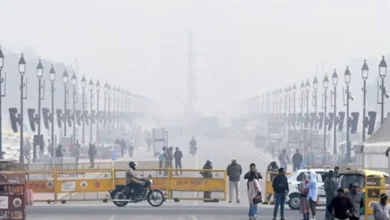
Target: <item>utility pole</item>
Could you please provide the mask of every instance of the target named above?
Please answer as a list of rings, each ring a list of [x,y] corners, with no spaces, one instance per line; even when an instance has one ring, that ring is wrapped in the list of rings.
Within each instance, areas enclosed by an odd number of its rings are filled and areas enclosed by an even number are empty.
[[[187,110],[188,116],[192,117],[192,116],[194,112],[194,107],[193,105],[196,100],[195,77],[196,78],[194,70],[194,62],[193,44],[192,31],[189,31],[188,53],[188,79],[187,83],[188,91],[187,103],[188,105]]]

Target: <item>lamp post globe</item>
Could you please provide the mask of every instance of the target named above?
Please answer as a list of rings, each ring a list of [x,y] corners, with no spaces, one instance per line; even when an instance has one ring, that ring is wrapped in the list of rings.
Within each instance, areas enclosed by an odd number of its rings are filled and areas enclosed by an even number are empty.
[[[344,75],[344,80],[347,85],[349,85],[351,81],[351,74],[347,65]]]
[[[4,65],[4,57],[1,47],[0,48],[0,71],[1,71]]]
[[[84,88],[85,88],[86,84],[86,80],[84,76],[83,76],[81,80],[81,87]]]
[[[89,83],[89,89],[91,92],[94,88],[94,84],[92,80],[92,78]]]
[[[100,82],[98,80],[96,83],[96,90],[99,91],[100,91]]]
[[[385,60],[385,58],[386,57],[382,56],[382,59],[379,65],[379,75],[382,79],[383,78],[387,75],[387,64]]]
[[[75,74],[73,74],[71,80],[72,85],[75,86],[77,83],[77,78]]]
[[[292,88],[292,92],[295,94],[297,91],[297,89],[295,83],[294,83]]]
[[[329,80],[327,76],[328,75],[326,75],[323,80],[323,85],[324,89],[327,89],[329,86]]]
[[[63,82],[64,84],[68,84],[68,80],[69,78],[66,68],[63,74]]]
[[[369,71],[368,65],[367,64],[365,59],[364,62],[364,63],[361,69],[362,74],[362,78],[363,80],[367,80],[368,79]]]
[[[308,78],[305,85],[307,93],[309,90],[310,92],[310,84]]]
[[[332,80],[333,86],[337,86],[338,80],[338,75],[336,71],[336,70],[335,68],[332,76]]]
[[[317,78],[315,75],[312,85],[313,85],[313,89],[316,90],[318,89],[318,83]]]
[[[26,62],[24,58],[24,55],[22,54],[20,59],[18,63],[19,69],[19,73],[22,75],[24,75],[26,70]]]
[[[36,69],[37,76],[40,80],[42,78],[43,74],[43,66],[40,59],[39,58],[39,62]]]
[[[52,64],[49,74],[49,78],[51,82],[54,82],[56,77],[56,73],[53,65]]]
[[[304,80],[303,82],[302,80],[300,87],[301,91],[303,92],[305,88]]]

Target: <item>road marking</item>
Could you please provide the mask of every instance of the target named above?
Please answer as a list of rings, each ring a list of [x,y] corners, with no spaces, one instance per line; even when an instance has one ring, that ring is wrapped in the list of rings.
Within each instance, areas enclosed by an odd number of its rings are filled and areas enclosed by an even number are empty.
[[[191,216],[193,215],[189,216],[191,219],[192,220],[200,220],[195,216]]]
[[[109,216],[108,220],[114,220],[116,216],[115,215],[110,217]]]

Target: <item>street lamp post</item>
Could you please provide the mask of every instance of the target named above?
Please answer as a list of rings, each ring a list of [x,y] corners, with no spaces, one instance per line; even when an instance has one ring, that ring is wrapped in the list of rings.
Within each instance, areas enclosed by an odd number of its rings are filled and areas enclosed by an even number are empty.
[[[347,162],[350,162],[351,158],[351,154],[350,135],[350,118],[349,113],[350,109],[349,108],[351,96],[350,94],[349,87],[351,80],[351,74],[349,70],[348,65],[344,74],[344,79],[346,86],[346,92],[345,90],[346,98],[346,123],[347,126],[346,131],[346,135],[347,149],[346,156]]]
[[[0,159],[3,159],[2,142],[2,108],[2,97],[6,96],[5,95],[5,81],[4,84],[4,93],[3,95],[2,88],[3,80],[2,75],[2,71],[4,64],[4,56],[0,46]]]
[[[93,104],[93,94],[94,84],[92,80],[92,78],[89,83],[90,97],[90,119],[92,118]],[[92,133],[93,129],[92,123],[93,124],[91,119],[89,125],[90,130],[89,135],[91,137],[89,137],[91,144],[92,142],[93,137]]]
[[[327,92],[329,85],[329,81],[327,76],[326,74],[323,80],[323,87],[324,91],[323,98],[324,96],[323,109],[324,107],[323,130],[324,134],[323,139],[323,151],[325,155],[327,149],[326,145],[327,127]]]
[[[368,64],[367,66],[366,60],[364,60],[364,63],[361,70],[362,71],[363,87],[362,89],[363,93],[363,120],[362,135],[362,139],[363,143],[365,141],[366,133],[366,93],[367,95],[366,82],[368,78],[369,72]]]
[[[71,78],[71,82],[73,89],[73,123],[73,131],[72,146],[75,146],[76,140],[76,104],[78,99],[77,98],[77,78],[74,72]]]
[[[292,88],[293,98],[293,112],[295,119],[296,117],[296,97],[297,89],[295,83],[294,83]],[[294,125],[293,127],[295,131],[296,126],[296,122],[294,120]]]
[[[25,97],[24,94],[24,88],[26,85],[24,82],[24,76],[26,69],[26,63],[23,54],[22,54],[18,64],[19,65],[20,81],[20,122],[19,120],[20,126],[20,157],[19,159],[20,163],[24,163],[24,153],[23,149],[24,143],[24,138],[23,134],[24,128],[24,121],[23,123],[24,115],[24,107],[23,105],[24,99],[28,98],[27,97],[27,93]]]
[[[336,70],[335,68],[332,76],[333,90],[333,107],[334,112],[333,123],[333,137],[334,135],[333,143],[334,147],[333,152],[336,156],[337,152],[337,131],[336,127],[337,121],[337,90],[338,76]]]
[[[38,112],[37,116],[38,132],[38,142],[40,150],[40,155],[42,155],[43,147],[42,143],[43,139],[42,137],[41,139],[41,101],[44,100],[44,95],[43,93],[43,98],[41,94],[42,88],[44,93],[44,85],[42,86],[43,67],[43,66],[40,59],[37,67],[36,70],[36,71],[38,79]],[[36,159],[36,145],[34,142],[33,149],[33,161],[37,160]]]
[[[315,76],[312,85],[313,83],[313,88],[314,92],[312,98],[313,98],[312,103],[313,108],[314,106],[314,128],[317,129],[317,100],[318,84],[317,77]]]
[[[300,98],[301,116],[299,120],[300,120],[300,136],[299,138],[300,148],[302,148],[302,137],[303,123],[304,119],[303,121],[304,111],[304,94],[305,86],[303,81],[302,80],[300,87],[301,91]]]
[[[111,107],[111,97],[110,90],[111,92],[111,87],[108,83],[107,85],[106,91],[107,97],[107,112],[106,116],[107,126],[106,128],[110,129],[110,122],[112,118],[112,114],[110,113]]]
[[[83,76],[81,80],[82,94],[82,116],[83,114],[82,121],[82,143],[85,143],[85,120],[86,116],[85,109],[85,94],[86,80],[84,76]]]
[[[381,79],[381,84],[379,87],[381,91],[381,101],[377,101],[379,102],[377,103],[381,105],[381,124],[383,124],[384,118],[384,96],[385,98],[386,89],[384,85],[384,80],[387,74],[387,66],[386,62],[384,58],[384,56],[382,56],[382,59],[379,65],[379,75]]]
[[[55,116],[54,109],[54,94],[55,90],[54,85],[56,74],[55,70],[53,65],[52,65],[49,73],[49,77],[51,84],[51,146],[51,156],[54,157],[55,148],[54,147],[54,114]]]
[[[104,117],[103,124],[104,122],[103,126],[105,131],[107,128],[107,106],[108,90],[108,86],[107,81],[104,85],[103,90],[104,88],[104,110],[103,108],[104,113]]]
[[[67,104],[69,100],[68,99],[69,90],[68,86],[68,82],[69,80],[67,71],[66,68],[63,74],[64,93],[64,110],[63,114],[64,130],[64,137],[68,136],[67,135]],[[53,139],[52,141],[54,141]]]
[[[101,82],[97,81],[96,86],[96,111],[98,116],[96,122],[95,120],[96,124],[96,141],[99,141],[99,125],[101,114],[100,116],[99,109],[100,93],[100,83]]]
[[[308,116],[309,117],[310,117],[309,106],[309,99],[310,85],[309,80],[307,80],[305,85],[306,89],[306,108],[307,106],[306,112]]]

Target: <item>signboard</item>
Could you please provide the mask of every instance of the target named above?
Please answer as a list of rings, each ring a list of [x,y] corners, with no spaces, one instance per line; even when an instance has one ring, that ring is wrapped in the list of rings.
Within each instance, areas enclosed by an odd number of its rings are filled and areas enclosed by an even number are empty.
[[[26,181],[26,187],[27,189],[31,189],[34,193],[50,193],[54,192],[53,183],[53,181],[40,180]]]
[[[219,192],[223,192],[225,189],[225,181],[224,179],[202,178],[172,178],[170,181],[169,185],[170,190],[175,191],[206,191]]]
[[[9,200],[8,202],[8,196],[0,196],[0,209],[8,209]]]
[[[61,191],[64,192],[72,192],[76,191],[76,182],[74,181],[65,181],[60,185],[62,186]]]

